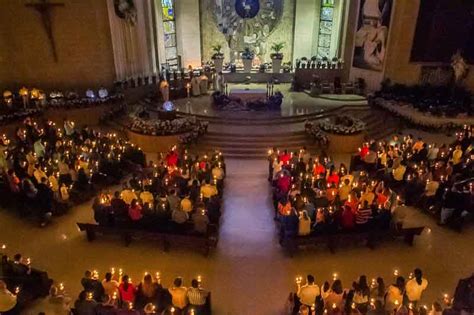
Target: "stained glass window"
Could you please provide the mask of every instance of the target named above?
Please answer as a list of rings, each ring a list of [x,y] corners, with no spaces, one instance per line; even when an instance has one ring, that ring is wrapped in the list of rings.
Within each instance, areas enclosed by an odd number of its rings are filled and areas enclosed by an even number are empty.
[[[174,0],[161,0],[163,16],[164,43],[165,49],[165,56],[166,62],[171,69],[177,69],[178,63],[177,47],[176,38],[175,14],[174,7]]]
[[[174,11],[173,0],[162,0],[163,19],[164,21],[173,20],[174,20]]]
[[[330,58],[329,54],[330,52],[331,41],[331,37],[333,30],[334,8],[334,0],[321,0],[320,22],[319,29],[318,38],[317,57],[321,59],[321,58],[325,57]]]

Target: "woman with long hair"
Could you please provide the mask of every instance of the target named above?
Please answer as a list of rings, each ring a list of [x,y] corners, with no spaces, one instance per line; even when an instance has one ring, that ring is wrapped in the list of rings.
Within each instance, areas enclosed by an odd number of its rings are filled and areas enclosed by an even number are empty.
[[[159,296],[159,291],[160,287],[159,284],[154,281],[151,275],[148,273],[144,275],[142,282],[138,285],[137,289],[136,304],[137,308],[143,308],[146,304],[150,303],[157,304]]]
[[[325,299],[325,308],[328,309],[343,309],[344,290],[343,289],[341,280],[337,279],[333,282],[333,283],[329,292],[329,293]]]
[[[355,287],[354,290],[354,294],[353,303],[354,301],[356,307],[360,312],[364,314],[367,312],[369,304],[370,295],[370,291],[369,287],[367,283],[367,279],[365,275],[361,275],[358,282]]]

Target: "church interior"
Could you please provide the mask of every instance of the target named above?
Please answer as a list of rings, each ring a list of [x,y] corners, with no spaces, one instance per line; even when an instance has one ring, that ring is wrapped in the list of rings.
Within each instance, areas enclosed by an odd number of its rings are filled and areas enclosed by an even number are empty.
[[[0,281],[0,314],[157,315],[428,315],[474,314],[474,2],[469,0],[0,0]]]

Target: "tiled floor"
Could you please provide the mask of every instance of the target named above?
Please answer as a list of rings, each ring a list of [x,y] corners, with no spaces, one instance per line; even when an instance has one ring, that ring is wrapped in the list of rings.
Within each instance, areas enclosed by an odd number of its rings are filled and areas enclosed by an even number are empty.
[[[445,292],[453,292],[458,279],[470,275],[474,270],[474,254],[472,248],[474,241],[474,229],[470,226],[461,234],[437,226],[432,219],[412,209],[408,209],[408,220],[413,224],[423,224],[431,229],[418,238],[414,247],[407,247],[402,242],[388,243],[373,251],[364,247],[340,249],[335,255],[322,248],[304,250],[292,258],[285,256],[277,243],[270,200],[265,161],[242,160],[228,160],[228,176],[226,182],[223,217],[218,248],[209,258],[204,258],[201,254],[189,249],[173,249],[168,253],[163,253],[155,243],[147,241],[134,241],[128,249],[117,239],[100,239],[90,245],[78,231],[74,222],[83,221],[92,221],[92,212],[89,204],[77,207],[67,215],[56,219],[54,224],[44,229],[40,229],[5,210],[0,211],[0,243],[7,243],[10,255],[18,251],[31,258],[34,265],[49,271],[50,275],[59,282],[63,282],[74,297],[80,290],[80,279],[85,269],[97,269],[103,273],[112,266],[122,268],[136,281],[146,271],[162,271],[164,285],[168,285],[176,275],[183,275],[188,286],[192,276],[202,275],[205,286],[212,289],[213,309],[217,315],[266,315],[281,314],[289,290],[293,288],[295,275],[314,274],[318,282],[331,278],[335,271],[347,287],[362,272],[370,278],[382,275],[389,284],[394,267],[406,276],[415,267],[423,267],[430,284],[423,303],[429,303]]]

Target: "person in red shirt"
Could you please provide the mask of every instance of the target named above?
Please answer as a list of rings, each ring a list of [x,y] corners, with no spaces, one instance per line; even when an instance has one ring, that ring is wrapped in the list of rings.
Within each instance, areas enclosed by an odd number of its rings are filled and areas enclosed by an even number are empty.
[[[338,174],[336,170],[334,169],[333,169],[327,179],[327,183],[332,185],[333,184],[337,186],[339,185],[339,181],[340,179]]]
[[[368,144],[366,143],[361,147],[363,148],[360,148],[359,154],[361,159],[364,159],[367,154],[368,154],[369,150]]]
[[[142,208],[138,203],[136,199],[133,199],[131,202],[128,212],[130,219],[135,222],[141,220],[143,216],[142,212]]]
[[[127,274],[122,277],[122,282],[120,283],[119,288],[120,297],[123,303],[134,303],[135,301],[136,288],[135,287],[131,282]]]
[[[349,207],[352,211],[354,215],[357,211],[358,207],[358,200],[356,195],[355,192],[351,192],[348,197],[348,198],[344,204],[344,207]]]
[[[173,150],[169,152],[166,158],[167,167],[168,166],[169,166],[173,167],[177,165],[178,161],[178,154]]]
[[[344,209],[341,216],[341,227],[346,230],[349,230],[354,228],[355,226],[355,215],[350,206],[344,206]]]
[[[315,176],[324,174],[326,170],[325,169],[323,165],[318,162],[320,161],[315,161],[315,162],[313,170],[313,175]]]
[[[291,186],[291,177],[283,173],[281,173],[277,180],[277,186],[283,194],[287,194],[288,193]]]
[[[285,150],[284,151],[280,156],[280,161],[281,161],[283,165],[288,165],[291,158],[291,155],[287,152],[289,151]]]

